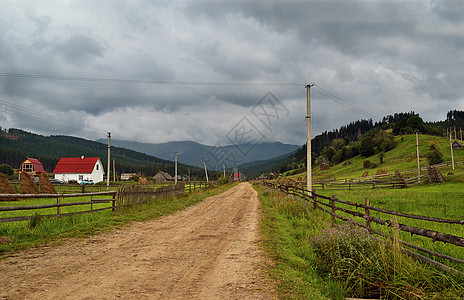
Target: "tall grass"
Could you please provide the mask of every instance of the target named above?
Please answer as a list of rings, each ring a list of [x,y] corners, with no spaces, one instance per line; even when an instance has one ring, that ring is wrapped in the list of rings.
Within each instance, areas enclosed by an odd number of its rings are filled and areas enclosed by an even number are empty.
[[[277,262],[271,273],[278,283],[278,290],[283,298],[300,299],[343,299],[347,297],[379,297],[393,299],[461,299],[464,295],[464,281],[451,275],[445,274],[433,268],[418,262],[399,251],[397,231],[390,229],[390,235],[394,237],[392,242],[373,237],[367,232],[348,224],[337,223],[331,224],[329,215],[320,211],[315,211],[301,200],[259,187],[260,197],[263,204],[263,217],[262,224],[266,248]]]

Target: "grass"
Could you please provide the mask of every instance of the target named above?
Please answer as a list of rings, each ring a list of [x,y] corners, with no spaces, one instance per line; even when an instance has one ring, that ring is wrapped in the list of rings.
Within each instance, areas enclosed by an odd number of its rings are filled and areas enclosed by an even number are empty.
[[[114,212],[110,210],[88,214],[75,215],[61,218],[41,217],[34,217],[29,221],[6,223],[0,224],[0,237],[5,237],[13,241],[12,243],[0,244],[0,253],[7,254],[5,253],[37,246],[43,244],[49,244],[59,241],[64,238],[70,238],[83,237],[91,235],[121,227],[132,222],[154,219],[177,211],[199,202],[208,197],[221,193],[230,188],[233,184],[229,184],[208,190],[195,192],[181,197],[169,197],[153,200],[145,204],[125,207]]]
[[[423,186],[418,186],[405,189],[346,190],[328,191],[320,191],[320,193],[330,196],[334,193],[337,198],[363,204],[365,198],[369,198],[371,206],[377,207],[404,213],[440,218],[458,220],[463,220],[464,202],[460,201],[464,187],[464,183],[456,182],[449,182],[444,184],[427,184]],[[462,225],[440,223],[393,216],[382,213],[371,211],[371,215],[386,220],[391,220],[405,225],[437,231],[443,233],[464,237],[464,229]],[[408,232],[400,232],[400,239],[424,248],[450,256],[464,260],[464,249],[455,245],[438,242],[433,242],[431,239],[415,235],[411,236]],[[464,272],[464,266],[460,264],[433,258],[454,268]],[[372,223],[372,228],[382,232],[390,230],[384,226]],[[355,221],[363,224],[366,222],[362,219],[350,216]],[[352,207],[345,206],[341,204],[336,205],[351,210],[357,210]],[[337,214],[347,217],[349,216],[338,211]],[[360,213],[364,210],[358,210]]]
[[[314,211],[308,204],[302,201],[262,187],[257,187],[263,207],[262,230],[267,251],[275,261],[275,266],[269,271],[278,284],[277,289],[281,298],[290,299],[343,299],[347,297],[361,297],[366,296],[396,299],[461,299],[464,295],[464,281],[454,276],[450,276],[410,258],[397,251],[397,243],[390,244],[367,237],[367,233],[357,232],[351,233],[354,229],[349,226],[342,226],[340,222],[333,226],[329,215],[318,210]],[[389,234],[398,239],[394,231]]]

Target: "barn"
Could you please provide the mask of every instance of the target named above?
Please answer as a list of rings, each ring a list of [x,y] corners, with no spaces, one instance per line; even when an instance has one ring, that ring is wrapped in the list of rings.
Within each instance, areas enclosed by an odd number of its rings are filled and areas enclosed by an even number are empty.
[[[65,158],[61,158],[54,170],[55,179],[60,180],[67,183],[71,180],[74,180],[80,183],[84,180],[91,180],[96,183],[103,181],[104,169],[101,160],[97,157],[88,157],[80,156],[82,157]]]
[[[157,181],[171,181],[175,179],[169,174],[165,172],[161,171],[159,171],[153,178]]]

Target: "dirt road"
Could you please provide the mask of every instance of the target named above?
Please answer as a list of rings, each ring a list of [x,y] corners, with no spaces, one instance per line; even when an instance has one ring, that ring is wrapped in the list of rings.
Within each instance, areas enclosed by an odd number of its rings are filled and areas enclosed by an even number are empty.
[[[260,235],[258,226],[259,214],[259,201],[256,193],[249,183],[242,183],[228,191],[208,199],[183,211],[155,220],[133,224],[125,228],[62,246],[29,250],[0,261],[0,299],[221,299],[277,299],[265,275],[265,263],[259,244]]]

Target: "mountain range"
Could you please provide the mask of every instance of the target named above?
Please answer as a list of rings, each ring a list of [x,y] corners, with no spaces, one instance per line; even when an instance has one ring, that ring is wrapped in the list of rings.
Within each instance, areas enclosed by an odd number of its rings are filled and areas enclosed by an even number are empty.
[[[178,162],[188,165],[203,167],[205,161],[208,169],[213,170],[222,170],[224,163],[228,170],[239,165],[244,166],[250,162],[271,160],[283,156],[289,156],[302,146],[277,142],[254,144],[247,144],[220,146],[210,146],[191,141],[176,141],[164,143],[143,143],[119,140],[111,140],[111,144],[118,147],[132,150],[160,158],[166,160],[174,161],[176,150],[178,157]],[[106,144],[107,140],[101,139],[97,141]]]

